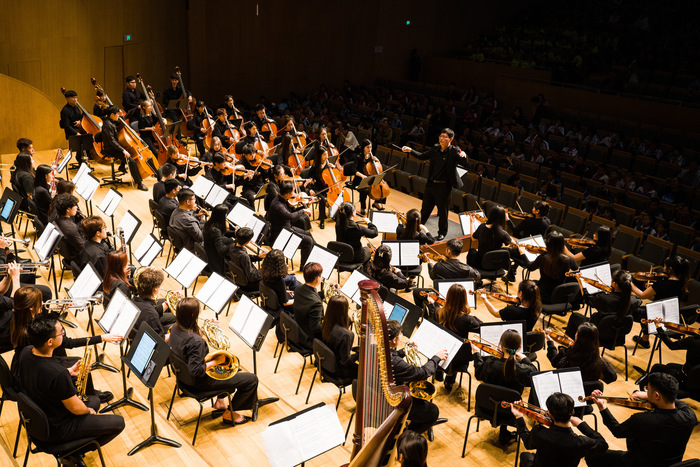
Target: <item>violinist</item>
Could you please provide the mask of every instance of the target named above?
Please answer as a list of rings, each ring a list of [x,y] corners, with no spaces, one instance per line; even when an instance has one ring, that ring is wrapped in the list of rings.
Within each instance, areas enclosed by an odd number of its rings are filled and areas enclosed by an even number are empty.
[[[458,259],[463,249],[463,242],[457,238],[449,240],[446,244],[445,254],[446,259],[434,263],[430,262],[428,267],[430,278],[434,280],[449,279],[471,279],[478,283],[481,279],[480,273],[473,268]]]
[[[608,449],[608,445],[604,438],[579,418],[574,416],[574,401],[569,395],[559,392],[555,392],[546,399],[546,406],[553,423],[551,427],[546,427],[542,424],[536,424],[530,432],[527,427],[521,411],[511,404],[511,410],[516,419],[516,427],[526,449],[531,450],[537,450],[535,454],[527,452],[521,453],[520,460],[521,467],[531,467],[535,466],[550,467],[575,467],[579,465],[581,458],[602,454]],[[584,436],[576,435],[571,427],[576,427]]]
[[[203,244],[208,260],[208,264],[212,271],[224,276],[228,273],[225,261],[234,242],[231,236],[233,232],[226,227],[228,223],[226,217],[229,212],[229,208],[224,204],[219,204],[212,209],[210,218],[205,222],[203,229]]]
[[[139,135],[143,141],[147,144],[149,148],[154,155],[159,154],[156,145],[156,139],[153,132],[157,121],[157,118],[154,112],[152,100],[148,99],[140,103],[138,112],[136,115],[138,122]]]
[[[239,198],[235,195],[236,189],[236,185],[234,182],[234,173],[230,168],[230,164],[226,162],[225,158],[220,152],[213,155],[212,166],[208,173],[205,176],[219,186],[229,192],[226,202],[232,205],[237,202],[241,202],[253,208],[253,204],[248,204],[246,200]]]
[[[129,168],[131,175],[139,191],[149,191],[142,182],[142,178],[135,160],[131,158],[126,149],[121,146],[118,140],[118,131],[117,124],[119,121],[119,109],[115,106],[109,106],[106,110],[106,117],[103,121],[102,131],[103,147],[103,155],[107,157],[111,157],[122,161],[117,172],[126,173],[126,165],[128,159]]]
[[[126,87],[122,94],[122,107],[127,114],[138,107],[139,107],[139,103],[145,99],[145,97],[142,92],[137,89],[137,84],[136,80],[134,76],[129,75],[125,79]]]
[[[159,169],[160,175],[160,179],[153,186],[152,197],[155,202],[159,201],[161,197],[165,195],[165,189],[164,182],[169,179],[177,179],[177,167],[171,164],[165,164]]]
[[[520,301],[520,305],[510,304],[498,311],[489,300],[488,296],[485,292],[481,292],[480,296],[486,307],[491,315],[504,321],[513,321],[522,320],[526,321],[526,331],[529,332],[533,329],[540,315],[542,308],[539,289],[536,283],[531,280],[524,280],[519,284],[517,296]]]
[[[367,164],[373,162],[373,161],[381,165],[376,157],[372,155],[372,142],[368,139],[364,139],[359,146],[359,150],[355,159],[352,186],[355,188],[361,183],[362,179],[368,176],[366,168]],[[366,215],[368,193],[368,189],[358,190],[359,196],[359,200],[361,208],[360,215]],[[384,210],[385,199],[381,199],[374,202],[373,209]]]
[[[554,368],[561,368],[580,367],[583,382],[592,382],[601,380],[608,385],[617,380],[617,374],[609,362],[600,356],[598,328],[594,324],[588,323],[582,323],[576,331],[573,345],[568,348],[561,346],[557,349],[553,340],[549,334],[545,334],[547,341],[547,357]]]
[[[183,97],[182,88],[180,85],[180,79],[177,73],[172,73],[170,77],[171,86],[167,87],[163,92],[162,97],[162,103],[164,111],[163,116],[172,122],[180,121],[183,116],[178,108],[170,109],[168,108],[171,101],[176,101]],[[194,105],[194,101],[190,92],[185,90],[185,95],[191,105]],[[179,133],[179,124],[177,127]]]
[[[208,163],[204,166],[205,174],[208,174],[212,167],[207,164],[213,163],[213,158],[215,154],[220,154],[226,158],[226,156],[223,152],[223,146],[220,138],[216,136],[212,137],[211,145],[208,151],[204,155],[199,158],[201,162]]]
[[[608,409],[606,400],[596,397],[602,395],[602,391],[594,390],[592,395],[606,426],[615,437],[626,439],[627,452],[610,450],[599,456],[591,456],[586,459],[588,467],[601,467],[614,466],[618,467],[669,466],[681,462],[689,440],[697,421],[694,411],[683,402],[677,399],[678,383],[672,376],[662,373],[651,373],[648,379],[647,391],[634,391],[632,396],[655,405],[655,410],[636,413],[620,424]]]
[[[608,226],[600,226],[597,231],[593,234],[593,238],[595,244],[586,248],[582,251],[574,254],[570,251],[568,247],[565,247],[565,254],[573,258],[583,266],[595,264],[603,262],[608,262],[611,250],[612,232]]]
[[[70,90],[63,93],[67,104],[60,110],[60,121],[59,125],[64,131],[66,140],[68,140],[70,136],[72,136],[84,133],[81,126],[82,112],[77,105],[78,101],[78,96],[76,92],[72,90]]]
[[[263,158],[261,154],[257,153],[255,149],[252,145],[245,145],[239,153],[243,156],[238,163],[246,170],[246,174],[242,178],[241,184],[242,186],[242,192],[241,196],[247,201],[249,206],[254,206],[255,197],[260,190],[269,178],[271,165],[268,165],[269,161]]]
[[[204,101],[196,101],[195,110],[191,118],[187,121],[187,129],[193,132],[192,138],[194,139],[197,149],[198,156],[202,156],[205,154],[206,150],[204,146],[204,141],[207,131],[207,130],[204,126],[204,122],[207,118],[205,111],[207,110]]]
[[[507,215],[503,207],[496,205],[489,211],[487,220],[474,231],[473,238],[478,239],[478,250],[471,249],[467,256],[467,263],[476,268],[480,268],[482,259],[484,254],[491,251],[500,249],[513,242],[512,238],[508,234],[505,229],[507,219]]]
[[[551,222],[548,217],[547,217],[551,206],[545,201],[537,200],[532,207],[531,213],[515,226],[510,220],[508,224],[512,231],[515,238],[522,238],[538,235],[544,235]]]
[[[343,202],[338,211],[338,217],[335,228],[337,241],[350,245],[353,249],[354,253],[353,262],[360,263],[365,263],[370,259],[371,255],[370,247],[362,246],[361,240],[366,239],[370,239],[378,236],[378,231],[376,226],[367,219],[358,217],[354,205],[350,202]],[[368,226],[361,226],[355,221],[364,220]]]
[[[272,245],[283,228],[290,230],[302,238],[300,245],[301,255],[301,264],[305,264],[312,249],[315,242],[312,236],[306,231],[292,224],[310,215],[311,211],[302,207],[292,208],[288,202],[294,194],[294,182],[286,180],[279,183],[279,193],[272,202],[269,209],[267,209],[265,217],[270,224],[270,228],[267,239],[267,244]]]
[[[103,118],[107,116],[106,113],[106,109],[110,106],[107,102],[107,96],[103,89],[96,89],[95,103],[93,107],[93,114],[97,117]]]
[[[189,176],[190,174],[194,175],[201,170],[199,167],[192,168],[184,155],[180,154],[178,150],[175,146],[172,145],[167,147],[167,160],[163,167],[170,165],[176,168],[177,177],[185,186],[192,186],[192,181]]]
[[[386,288],[400,290],[410,287],[411,283],[404,275],[400,269],[391,265],[392,251],[388,245],[383,244],[376,249],[373,260],[365,264],[365,269],[368,275],[377,281]]]
[[[565,239],[560,232],[552,231],[545,239],[546,253],[539,255],[532,263],[528,264],[527,269],[531,271],[539,269],[540,273],[539,285],[542,303],[547,304],[551,304],[552,293],[557,286],[567,281],[566,273],[573,270],[577,271],[579,268],[574,259],[564,254]]]
[[[642,291],[632,282],[632,292],[642,300],[662,300],[667,298],[676,297],[681,299],[686,295],[690,268],[688,260],[676,255],[668,257],[664,261],[663,273],[668,277],[652,282],[647,283],[647,287]],[[639,345],[645,349],[650,347],[648,330],[646,326],[642,326],[642,336],[633,336],[633,340]],[[642,318],[646,318],[646,308],[640,310],[634,315],[635,321],[639,322]]]
[[[421,245],[430,245],[436,242],[435,240],[426,227],[422,224],[420,211],[416,209],[411,209],[406,214],[406,224],[399,223],[396,230],[397,238],[399,240],[418,240]]]

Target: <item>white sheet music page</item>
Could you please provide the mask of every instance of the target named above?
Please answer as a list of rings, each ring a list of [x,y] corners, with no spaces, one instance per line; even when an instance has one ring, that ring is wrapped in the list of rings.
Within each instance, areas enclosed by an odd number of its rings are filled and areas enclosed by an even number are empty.
[[[358,270],[354,270],[351,275],[346,281],[341,288],[341,292],[353,301],[359,305],[361,305],[360,296],[358,285],[359,281],[366,280],[370,278]]]
[[[307,260],[307,264],[313,262],[319,263],[323,269],[322,275],[325,280],[329,279],[338,260],[338,256],[331,252],[322,248],[315,244]]]
[[[134,253],[135,258],[141,263],[141,260],[151,247],[156,240],[152,235],[153,234],[148,234],[137,248]]]
[[[249,222],[250,218],[254,216],[255,212],[247,206],[241,203],[236,203],[231,210],[227,216],[227,219],[235,225],[240,226],[238,227],[245,226]]]
[[[214,272],[209,278],[196,295],[196,298],[217,313],[221,310],[231,296],[236,291],[237,286],[220,275]]]
[[[390,233],[395,234],[399,223],[398,218],[395,213],[389,212],[375,211],[371,211],[371,221],[377,228],[379,233]]]
[[[401,242],[400,252],[400,256],[401,266],[416,266],[420,264],[420,243],[417,241],[407,241],[405,242]]]
[[[292,235],[292,232],[286,228],[283,228],[278,235],[273,244],[272,248],[275,249],[284,251],[286,245],[287,245],[288,241]]]
[[[647,325],[649,334],[656,334],[657,329],[656,324],[652,322],[655,319],[659,318],[664,321],[664,300],[654,301],[656,302],[647,303],[646,308],[647,319],[650,321]],[[663,325],[659,326],[665,329]]]
[[[90,174],[87,174],[80,179],[80,185],[76,184],[76,192],[86,201],[90,201],[99,186],[100,181]]]
[[[459,284],[463,286],[467,292],[467,299],[468,305],[472,308],[476,308],[476,295],[470,294],[469,291],[474,291],[474,281],[469,280],[467,281],[442,281],[438,282],[438,291],[442,297],[446,297],[448,291],[451,286],[455,284]]]
[[[577,370],[578,371],[561,371],[557,372],[561,389],[561,392],[567,394],[573,398],[575,407],[582,407],[587,404],[578,400],[579,396],[585,396],[584,386],[583,384],[581,372]]]
[[[586,278],[601,282],[609,286],[612,284],[612,276],[609,263],[608,263],[590,267],[584,267],[580,269],[581,275]],[[601,290],[594,286],[582,281],[584,289],[587,290],[589,294],[599,293]]]
[[[68,292],[69,297],[74,298],[85,298],[93,296],[100,286],[102,281],[102,280],[93,268],[88,265],[86,266],[75,280]]]
[[[190,287],[198,277],[202,271],[206,266],[207,263],[202,260],[194,255],[193,254],[185,268],[176,279],[178,282],[186,288]]]
[[[381,244],[388,246],[391,250],[392,256],[390,264],[392,266],[399,267],[401,264],[401,246],[399,242],[384,242]]]
[[[541,235],[537,235],[530,237],[525,237],[521,239],[516,240],[517,245],[529,245],[543,247],[545,244],[543,239]],[[534,253],[531,253],[523,249],[523,254],[527,257],[530,262],[534,261],[539,255]]]
[[[122,198],[122,197],[117,191],[112,188],[110,188],[106,194],[102,201],[98,207],[105,215],[109,216],[113,215]]]
[[[460,224],[462,228],[463,235],[472,235],[474,233],[481,223],[473,216],[471,216],[466,212],[459,214]],[[475,213],[485,217],[481,209],[476,211],[470,211],[471,213]]]
[[[215,206],[219,204],[224,200],[225,200],[228,194],[223,188],[217,185],[213,185],[211,189],[207,195],[205,199],[205,203],[211,206]]]
[[[674,297],[663,301],[664,305],[664,321],[676,324],[680,324],[680,310],[678,298]]]
[[[551,371],[550,372],[542,373],[532,376],[532,387],[536,392],[538,399],[541,408],[546,408],[546,399],[552,394],[556,392],[561,392],[561,387],[558,375]]]
[[[117,289],[109,304],[109,305],[98,322],[101,328],[107,333],[112,333],[117,334],[117,329],[119,329],[123,332],[125,327],[130,323],[123,323],[128,317],[121,318],[122,313],[128,300],[128,298],[121,290]],[[126,337],[123,333],[119,335]]]
[[[258,239],[262,231],[266,224],[265,221],[255,216],[252,216],[245,225],[252,229],[254,234],[253,237],[253,242],[257,242]]]
[[[35,243],[34,248],[40,261],[44,261],[48,256],[52,248],[56,243],[61,234],[59,229],[54,223],[49,223],[40,237]]]
[[[267,457],[269,462],[272,467],[293,467],[304,462],[301,450],[296,438],[293,426],[289,423],[284,422],[269,426],[261,434]]]
[[[122,228],[124,233],[124,237],[127,244],[132,240],[135,233],[139,226],[139,219],[130,211],[126,211],[119,224],[116,228]]]
[[[81,164],[78,171],[73,179],[73,183],[77,186],[84,175],[91,172],[91,170],[87,164],[85,163],[81,163]]]
[[[191,259],[194,255],[187,249],[183,249],[164,270],[175,279],[180,275]]]
[[[330,208],[329,215],[332,219],[335,215],[340,205],[345,201],[343,192],[341,191],[340,193],[333,204]]]
[[[388,320],[394,307],[394,304],[387,302],[389,301],[384,301],[383,304],[383,309],[386,319]]]
[[[448,358],[439,365],[445,370],[463,344],[463,341],[454,337],[443,329],[426,319],[425,319],[411,338],[411,342],[415,343],[418,351],[429,359],[436,355],[440,350],[446,349],[448,353]]]
[[[161,252],[163,250],[163,246],[158,242],[156,240],[151,246],[146,254],[142,258],[139,262],[142,266],[150,266],[155,259]]]
[[[524,336],[523,324],[519,322],[513,322],[507,323],[486,323],[480,327],[480,335],[483,340],[494,345],[499,345],[502,334],[508,329],[512,329],[519,333],[521,337],[521,343]],[[481,351],[481,356],[488,356],[487,352]],[[522,353],[522,343],[518,351],[518,352]]]
[[[253,347],[266,318],[267,314],[261,309],[245,295],[243,295],[233,316],[229,323],[229,326],[249,347]]]
[[[328,404],[301,414],[293,419],[292,423],[297,440],[304,460],[311,459],[343,443],[345,439],[343,427],[341,425],[333,405]]]
[[[299,247],[300,243],[301,243],[302,239],[299,235],[292,233],[292,235],[289,239],[283,251],[285,258],[290,259],[292,258]]]
[[[199,198],[205,199],[214,185],[214,182],[210,180],[203,176],[199,176],[193,183],[193,184],[190,188],[195,194]]]

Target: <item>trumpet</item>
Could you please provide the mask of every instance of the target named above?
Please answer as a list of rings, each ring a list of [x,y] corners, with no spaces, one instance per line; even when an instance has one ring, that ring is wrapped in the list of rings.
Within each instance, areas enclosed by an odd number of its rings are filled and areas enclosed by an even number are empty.
[[[15,171],[16,169],[17,168],[13,165],[15,164],[4,163],[0,163],[0,170],[4,170]]]
[[[25,238],[23,239],[4,236],[3,237],[6,242],[10,242],[19,243],[26,247],[27,246],[28,246],[31,241],[30,238]]]
[[[97,292],[94,296],[89,297],[71,298],[53,299],[43,302],[43,306],[46,310],[50,311],[68,309],[78,309],[83,308],[90,303],[97,305],[101,304],[103,300],[103,295],[101,292]]]
[[[41,262],[35,263],[22,263],[18,264],[20,270],[20,274],[33,273],[37,271],[39,267],[49,267],[50,260],[46,260]],[[0,267],[0,274],[7,274],[10,266],[9,264],[2,264]]]

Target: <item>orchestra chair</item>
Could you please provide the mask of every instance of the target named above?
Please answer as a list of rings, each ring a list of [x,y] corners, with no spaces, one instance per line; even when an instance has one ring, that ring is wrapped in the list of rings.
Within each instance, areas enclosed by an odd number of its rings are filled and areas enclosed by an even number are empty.
[[[2,413],[2,409],[6,400],[16,402],[18,401],[18,394],[13,388],[11,372],[4,358],[0,358],[0,387],[2,390],[2,395],[0,398],[0,414]],[[13,453],[13,457],[17,457],[17,452],[20,436],[22,426],[21,419],[21,414],[20,416],[20,422],[18,425],[16,438]],[[19,405],[18,407],[18,413],[19,411]]]
[[[510,266],[510,256],[508,251],[504,249],[499,249],[497,250],[489,251],[483,255],[480,268],[474,268],[480,273],[482,280],[487,278],[490,282],[489,287],[489,291],[492,291],[493,283],[499,278],[505,277]],[[506,280],[506,295],[508,292],[508,283]]]
[[[531,331],[526,333],[527,351],[527,356],[533,363],[537,365],[538,370],[540,370],[540,365],[537,359],[537,351],[544,349],[545,345],[545,335],[541,333]]]
[[[41,233],[43,233],[45,226],[41,221],[38,216],[38,209],[34,200],[30,198],[27,199],[30,213],[33,215],[33,223],[35,230],[35,240],[40,237]],[[28,224],[29,218],[25,227],[24,238],[27,238]],[[21,228],[17,230],[21,231]]]
[[[175,256],[180,252],[183,246],[182,240],[177,231],[168,225],[166,229],[167,233],[171,243],[171,249]],[[166,262],[167,264],[167,259]]]
[[[274,372],[273,373],[277,372],[283,351],[286,347],[288,353],[299,353],[303,358],[303,365],[300,374],[297,386],[295,391],[295,395],[298,394],[305,367],[308,359],[313,355],[313,350],[304,347],[300,342],[300,329],[295,319],[284,311],[280,312],[280,324],[284,337],[284,341],[280,350]]]
[[[514,402],[522,399],[521,394],[517,391],[501,386],[486,383],[482,383],[476,388],[475,401],[475,413],[468,420],[462,453],[462,458],[465,457],[469,431],[470,426],[472,419],[477,418],[476,431],[479,432],[479,425],[481,420],[489,421],[493,429],[504,425],[515,426],[515,418],[512,413],[510,408],[502,408],[499,404],[503,401]],[[517,446],[515,461],[515,467],[517,467],[519,458],[520,446],[520,436],[518,435],[516,440]]]
[[[462,384],[463,375],[466,375],[468,378],[468,389],[467,410],[471,412],[471,405],[472,383],[472,375],[468,372],[469,366],[469,362],[463,363],[465,364],[454,366],[456,365],[451,365],[451,373],[459,373],[459,388]]]
[[[634,318],[630,315],[625,316],[620,323],[616,322],[616,315],[603,316],[598,326],[599,332],[599,343],[602,348],[601,356],[604,355],[605,350],[613,351],[620,346],[624,347],[625,365],[625,380],[628,381],[628,349],[625,341],[627,336],[631,331],[634,324]]]
[[[148,202],[149,206],[149,210],[151,214],[152,218],[152,227],[151,234],[153,233],[157,224],[157,220],[155,214],[158,208],[158,203],[152,199],[149,199]]]
[[[554,290],[553,290],[551,299],[552,303],[548,304],[543,303],[541,312],[542,318],[542,327],[545,328],[551,324],[551,316],[553,315],[564,316],[575,309],[573,304],[580,294],[580,285],[576,282],[569,282],[556,286]],[[550,316],[546,325],[545,324],[545,316]]]
[[[58,297],[58,290],[61,290],[63,278],[66,271],[70,271],[72,274],[72,270],[70,266],[70,262],[68,260],[68,246],[65,239],[60,239],[58,246],[59,260],[59,264],[61,268],[61,273],[58,288],[55,292]],[[53,274],[56,274],[55,269]]]
[[[233,283],[239,286],[239,288],[234,295],[234,297],[239,297],[235,301],[239,300],[242,293],[247,296],[253,301],[257,303],[259,302],[260,292],[259,290],[245,290],[248,285],[248,280],[242,269],[231,260],[227,260],[226,263],[228,266],[230,276],[231,275]],[[227,310],[227,316],[228,314],[228,308]]]
[[[595,431],[598,431],[598,422],[597,417],[593,408],[593,404],[592,403],[580,408],[575,409],[575,416],[583,420],[584,415],[592,415],[594,419],[594,427]],[[602,392],[604,389],[604,384],[601,380],[595,381],[583,382],[584,392],[585,396],[590,396],[594,390],[599,390]]]
[[[327,245],[328,249],[339,254],[339,258],[336,266],[338,281],[340,284],[340,276],[341,272],[351,272],[362,267],[362,263],[353,261],[355,252],[353,247],[347,243],[336,241],[329,241]]]
[[[684,399],[689,398],[700,402],[700,366],[695,366],[690,371],[686,378],[680,386],[678,393],[678,399]]]
[[[192,442],[193,447],[195,444],[202,415],[203,407],[203,403],[214,398],[223,393],[227,394],[229,407],[231,406],[231,400],[232,394],[219,389],[211,390],[201,390],[196,387],[195,380],[188,367],[185,361],[171,351],[169,359],[175,375],[176,381],[166,418],[169,420],[174,402],[175,395],[180,391],[180,397],[192,398],[198,402],[199,406],[199,410]]]
[[[47,415],[41,408],[24,393],[18,393],[18,405],[22,423],[27,431],[28,435],[28,443],[23,466],[26,467],[30,452],[35,453],[41,452],[52,455],[56,460],[59,467],[63,464],[63,460],[67,457],[79,452],[85,452],[87,447],[92,447],[88,450],[97,450],[100,458],[101,466],[105,466],[104,460],[100,445],[96,437],[88,437],[61,443],[52,443],[48,441],[50,438],[50,428]],[[35,447],[31,448],[33,442]]]
[[[328,382],[333,384],[339,389],[339,395],[335,407],[337,411],[342,395],[346,392],[345,388],[353,383],[354,376],[342,377],[335,375],[338,371],[336,357],[332,350],[324,343],[318,339],[314,339],[313,344],[313,352],[317,359],[317,363],[316,367],[305,403],[308,404],[311,392],[313,388],[317,374],[319,375],[321,382]]]
[[[260,280],[259,287],[260,304],[263,309],[274,318],[271,326],[276,326],[280,319],[280,314],[283,309],[275,292],[261,281]]]
[[[168,260],[173,247],[167,230],[168,226],[162,214],[158,211],[154,211],[153,213],[156,224],[158,228],[157,232],[159,240],[163,243],[166,240],[170,241],[171,245],[170,244],[170,249],[168,255]]]
[[[700,459],[689,459],[684,461],[670,465],[669,467],[700,467]]]

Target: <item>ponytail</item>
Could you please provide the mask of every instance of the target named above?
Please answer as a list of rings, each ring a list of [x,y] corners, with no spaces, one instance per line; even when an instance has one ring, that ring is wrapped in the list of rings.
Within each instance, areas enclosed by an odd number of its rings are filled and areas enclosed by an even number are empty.
[[[516,369],[516,353],[521,344],[522,340],[520,335],[516,330],[508,329],[502,334],[500,344],[506,358],[507,358],[503,368],[505,381],[509,382],[515,379]]]
[[[616,321],[620,321],[628,314],[631,302],[632,286],[632,276],[626,271],[622,270],[618,270],[614,275],[612,279],[618,286],[623,299],[618,307],[616,315]]]

